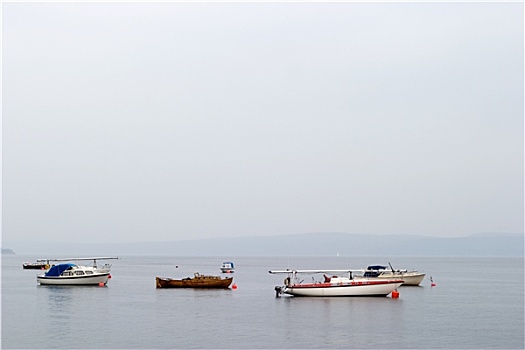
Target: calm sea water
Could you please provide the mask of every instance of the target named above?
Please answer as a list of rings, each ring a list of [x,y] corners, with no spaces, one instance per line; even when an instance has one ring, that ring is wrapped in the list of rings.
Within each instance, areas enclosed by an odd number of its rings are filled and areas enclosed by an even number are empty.
[[[37,286],[36,276],[40,271],[22,269],[22,263],[42,258],[34,256],[4,255],[2,259],[2,319],[1,340],[3,349],[184,349],[191,348],[208,349],[389,349],[393,348],[444,349],[524,349],[524,262],[522,258],[390,258],[304,257],[300,258],[194,257],[123,257],[113,262],[112,277],[106,287],[65,287]],[[274,286],[281,285],[284,276],[267,274],[269,269],[328,269],[361,268],[371,264],[387,264],[389,260],[395,268],[415,268],[433,277],[436,287],[431,287],[427,278],[420,287],[400,287],[400,299],[378,297],[346,298],[313,298],[275,297]],[[224,260],[232,260],[237,264],[233,279],[238,289],[222,290],[199,290],[155,289],[155,276],[180,278],[190,276],[195,272],[220,275],[219,267]]]

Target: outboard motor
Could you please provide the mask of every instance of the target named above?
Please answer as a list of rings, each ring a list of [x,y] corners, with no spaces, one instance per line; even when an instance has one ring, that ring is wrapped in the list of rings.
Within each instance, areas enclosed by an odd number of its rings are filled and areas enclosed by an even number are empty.
[[[283,287],[279,286],[275,286],[275,288],[274,288],[276,292],[276,298],[281,296],[283,292]]]

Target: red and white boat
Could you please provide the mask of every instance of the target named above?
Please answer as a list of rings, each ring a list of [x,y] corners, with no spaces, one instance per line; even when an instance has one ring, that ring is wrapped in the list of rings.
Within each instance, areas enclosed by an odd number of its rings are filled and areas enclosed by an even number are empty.
[[[277,270],[267,271],[271,274],[287,274],[283,286],[275,286],[276,297],[286,294],[294,296],[309,296],[316,297],[339,296],[387,296],[401,286],[404,281],[398,278],[386,279],[376,279],[358,278],[354,279],[353,273],[361,270]],[[311,282],[306,283],[301,279],[305,274],[312,275]],[[323,274],[317,281],[315,275]],[[345,273],[347,276],[340,276]]]

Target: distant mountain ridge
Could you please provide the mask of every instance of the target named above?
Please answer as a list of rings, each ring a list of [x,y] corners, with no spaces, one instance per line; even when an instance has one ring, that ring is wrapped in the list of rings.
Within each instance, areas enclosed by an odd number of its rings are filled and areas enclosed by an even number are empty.
[[[524,234],[500,233],[491,233],[475,234],[464,237],[434,237],[414,235],[373,235],[338,233],[304,233],[273,236],[238,237],[156,242],[151,241],[130,243],[94,243],[82,244],[51,242],[10,242],[9,246],[22,254],[51,255],[112,255],[203,256],[362,256],[378,256],[481,257],[524,257]]]

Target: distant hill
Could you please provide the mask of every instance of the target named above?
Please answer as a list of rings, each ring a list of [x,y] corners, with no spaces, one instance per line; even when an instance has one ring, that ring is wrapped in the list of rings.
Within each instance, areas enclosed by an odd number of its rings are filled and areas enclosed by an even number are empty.
[[[412,235],[372,235],[337,233],[306,233],[274,236],[260,236],[159,242],[113,243],[95,243],[83,244],[48,242],[10,242],[10,246],[14,247],[22,254],[49,255],[116,255],[203,256],[336,256],[378,256],[481,257],[524,257],[524,234],[493,233],[479,234],[462,237],[435,237]]]
[[[16,253],[12,250],[7,248],[1,248],[1,254],[14,254]]]

